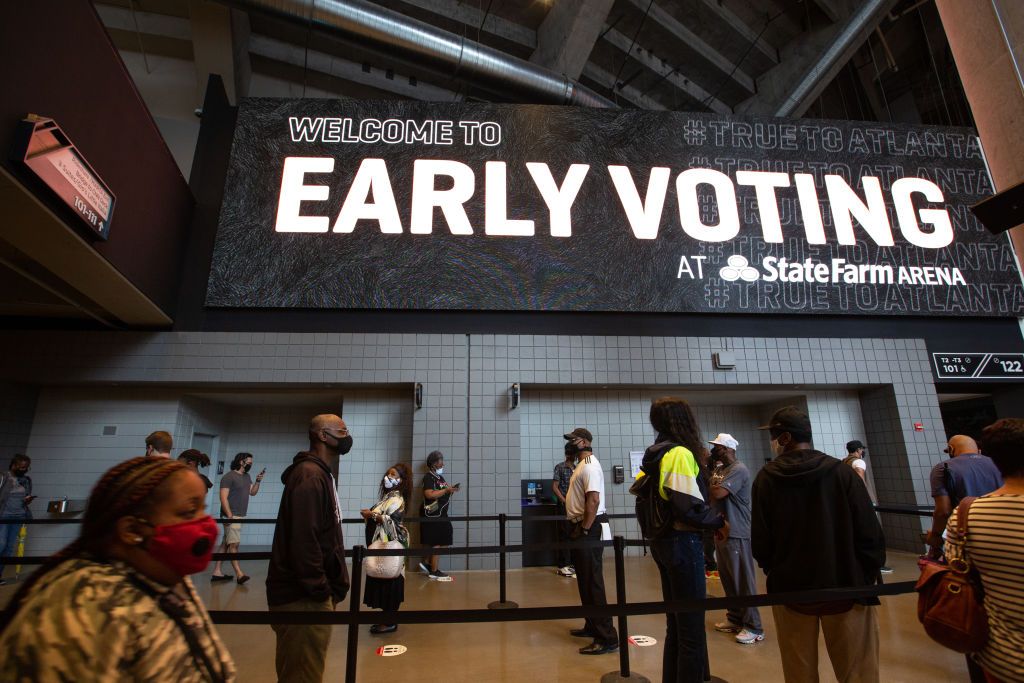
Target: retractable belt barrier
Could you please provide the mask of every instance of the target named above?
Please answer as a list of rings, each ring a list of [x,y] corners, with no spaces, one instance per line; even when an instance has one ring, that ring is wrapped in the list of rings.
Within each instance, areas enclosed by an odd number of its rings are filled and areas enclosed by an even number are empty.
[[[499,545],[446,548],[367,549],[359,544],[344,553],[353,560],[348,612],[306,612],[213,610],[209,612],[214,623],[240,625],[303,624],[348,626],[345,683],[355,683],[360,625],[376,623],[406,624],[467,623],[558,620],[581,618],[615,618],[618,622],[619,644],[619,679],[630,680],[627,617],[633,616],[755,607],[837,600],[877,598],[914,592],[915,582],[909,581],[858,588],[827,589],[694,600],[627,603],[624,558],[625,547],[647,547],[646,540],[628,540],[618,535],[611,541],[585,540],[506,545],[506,530],[509,521],[522,521],[524,517],[500,514],[442,518],[451,522],[498,521]],[[362,612],[360,608],[362,584],[362,560],[369,556],[418,556],[426,552],[439,555],[472,555],[495,554],[499,556],[499,600],[489,604],[487,609],[436,610],[417,610],[393,612]],[[566,606],[521,608],[506,599],[506,554],[526,551],[613,547],[615,556],[616,602],[605,606]],[[881,505],[874,507],[878,512],[930,517],[932,510],[926,507]],[[269,560],[271,552],[214,553],[213,560]],[[45,524],[80,524],[80,519],[42,519],[36,520],[0,519],[0,523]],[[48,560],[46,556],[0,558],[0,564],[40,564]],[[217,519],[219,523],[276,524],[276,519]],[[532,516],[529,521],[565,521],[563,516]],[[608,514],[609,519],[634,519],[632,513]],[[439,518],[405,518],[405,522],[433,522]],[[347,524],[366,524],[362,519],[342,520]]]

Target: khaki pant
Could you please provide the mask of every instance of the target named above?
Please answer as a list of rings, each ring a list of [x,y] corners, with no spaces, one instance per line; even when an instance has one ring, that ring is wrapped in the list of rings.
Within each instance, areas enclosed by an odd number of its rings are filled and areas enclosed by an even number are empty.
[[[878,623],[874,607],[859,605],[842,614],[822,616],[803,615],[780,604],[772,607],[786,683],[818,683],[818,633],[820,624],[835,675],[840,683],[879,683]]]
[[[280,683],[321,683],[324,671],[327,650],[330,640],[332,627],[328,625],[305,625],[276,624],[271,625],[276,635],[276,672]],[[270,611],[292,611],[329,612],[334,610],[331,599],[321,602],[307,599],[281,605],[269,607]]]

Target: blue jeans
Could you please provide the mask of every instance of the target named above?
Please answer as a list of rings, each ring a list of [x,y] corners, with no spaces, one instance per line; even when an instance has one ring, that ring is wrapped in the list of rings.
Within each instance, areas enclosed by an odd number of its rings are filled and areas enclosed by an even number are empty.
[[[651,541],[652,554],[660,572],[663,596],[666,601],[691,599],[704,599],[706,595],[702,533],[674,532],[669,536]],[[675,614],[667,614],[667,630],[663,654],[663,683],[703,683],[708,677],[705,668],[707,646],[704,621],[704,612],[684,612]]]

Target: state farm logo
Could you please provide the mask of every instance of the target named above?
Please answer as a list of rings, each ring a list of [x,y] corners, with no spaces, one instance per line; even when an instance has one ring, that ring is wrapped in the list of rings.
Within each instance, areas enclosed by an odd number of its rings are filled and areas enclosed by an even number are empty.
[[[749,265],[748,261],[745,257],[738,255],[732,255],[727,260],[727,266],[722,268],[719,274],[722,279],[729,282],[733,282],[740,280],[751,282],[758,280],[760,276],[759,270]]]

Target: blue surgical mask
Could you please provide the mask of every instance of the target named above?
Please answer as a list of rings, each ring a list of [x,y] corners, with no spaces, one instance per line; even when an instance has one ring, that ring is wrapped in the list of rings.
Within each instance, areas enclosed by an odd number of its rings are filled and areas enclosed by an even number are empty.
[[[384,480],[384,488],[389,489],[396,487],[400,484],[401,479],[394,479],[386,476]]]
[[[438,468],[437,467],[434,471],[436,475],[442,475],[444,470],[443,466]]]

